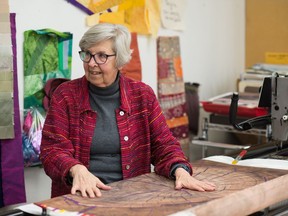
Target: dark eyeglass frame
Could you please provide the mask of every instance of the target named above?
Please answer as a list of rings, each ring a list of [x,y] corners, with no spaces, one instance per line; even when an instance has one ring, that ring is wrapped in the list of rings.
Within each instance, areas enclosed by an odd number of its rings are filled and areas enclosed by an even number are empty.
[[[99,65],[104,64],[106,63],[109,57],[116,56],[116,54],[112,54],[108,55],[110,54],[101,53],[91,54],[90,52],[86,51],[79,51],[78,54],[79,52],[79,56],[82,61],[86,63],[89,63],[90,62],[92,57],[93,57],[94,61]],[[95,56],[99,55],[97,56],[102,55],[106,57],[104,58],[106,58],[104,62],[97,62],[97,61],[95,57]],[[90,56],[89,60],[86,60],[86,61],[80,57],[82,56],[81,53],[85,53],[86,55],[89,54]]]

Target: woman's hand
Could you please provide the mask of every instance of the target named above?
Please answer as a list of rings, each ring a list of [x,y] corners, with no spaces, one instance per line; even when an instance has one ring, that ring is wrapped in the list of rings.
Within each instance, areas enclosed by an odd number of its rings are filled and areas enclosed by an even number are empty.
[[[83,197],[91,197],[89,198],[99,197],[102,195],[100,189],[106,190],[110,190],[111,188],[112,187],[106,185],[100,181],[100,179],[95,176],[91,173],[88,170],[85,166],[78,164],[72,167],[71,166],[70,173],[71,177],[73,177],[73,182],[71,192],[71,194],[76,194],[77,191],[79,191]]]
[[[185,188],[193,190],[202,191],[214,191],[216,187],[215,184],[208,182],[200,181],[191,176],[186,170],[180,167],[176,169],[175,174],[176,179],[175,182],[175,189],[180,189]]]

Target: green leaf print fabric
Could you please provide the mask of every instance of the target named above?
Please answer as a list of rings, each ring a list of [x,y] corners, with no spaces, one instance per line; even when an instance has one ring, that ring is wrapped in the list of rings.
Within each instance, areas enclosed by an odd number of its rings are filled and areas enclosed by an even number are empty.
[[[66,32],[61,32],[51,29],[42,29],[40,30],[29,30],[24,32],[24,109],[28,109],[31,107],[42,107],[42,100],[44,96],[44,92],[43,89],[47,81],[52,78],[64,78],[71,79],[72,46],[72,42],[73,34]]]

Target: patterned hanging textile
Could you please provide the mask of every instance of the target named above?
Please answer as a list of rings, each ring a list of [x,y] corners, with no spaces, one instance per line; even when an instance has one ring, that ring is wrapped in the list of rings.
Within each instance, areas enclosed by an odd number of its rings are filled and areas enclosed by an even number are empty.
[[[181,62],[179,36],[168,37],[162,36],[157,38],[157,60],[158,82],[158,96],[160,104],[166,118],[169,127],[175,137],[179,140],[184,151],[188,157],[189,140],[188,125],[188,118],[186,108],[186,101]]]
[[[40,164],[39,156],[40,152],[40,146],[42,135],[42,129],[44,122],[46,112],[43,106],[43,99],[46,97],[44,88],[48,80],[61,78],[64,79],[71,79],[72,47],[72,34],[67,32],[61,32],[51,29],[42,29],[40,30],[29,30],[24,32],[24,119],[22,139],[24,162],[24,166],[32,166]]]
[[[43,88],[48,79],[55,78],[71,78],[72,42],[72,34],[59,32],[51,29],[42,29],[40,30],[29,30],[24,32],[24,109],[28,109],[32,106],[42,106],[42,100],[44,96]]]
[[[17,71],[17,64],[16,41],[16,35],[15,14],[10,14],[10,22],[12,43],[13,61],[13,95],[14,117],[14,129],[15,135],[14,139],[8,139],[0,140],[1,164],[1,178],[0,207],[9,205],[14,204],[26,202],[25,188],[24,179],[24,169],[22,149],[21,142],[21,135],[20,114],[19,109]]]

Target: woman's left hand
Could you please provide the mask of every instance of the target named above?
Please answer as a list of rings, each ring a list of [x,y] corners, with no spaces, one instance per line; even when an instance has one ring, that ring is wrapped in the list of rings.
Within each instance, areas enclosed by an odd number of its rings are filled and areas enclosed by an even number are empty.
[[[175,189],[179,190],[180,189],[185,188],[193,190],[202,191],[214,191],[216,187],[216,185],[210,182],[201,181],[196,179],[189,174],[186,170],[180,167],[176,169],[175,174],[176,179],[175,182]]]

